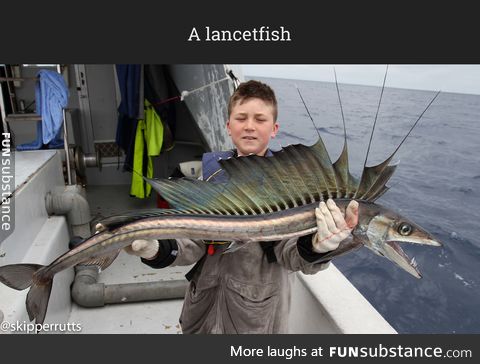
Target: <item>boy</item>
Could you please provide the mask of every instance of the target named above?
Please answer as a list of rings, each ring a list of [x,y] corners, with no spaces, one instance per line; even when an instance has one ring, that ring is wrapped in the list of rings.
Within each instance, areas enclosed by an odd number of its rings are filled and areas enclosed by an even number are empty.
[[[247,247],[228,254],[220,254],[229,246],[185,239],[157,241],[153,240],[137,240],[125,251],[141,257],[144,263],[154,268],[178,265],[188,265],[197,262],[193,270],[187,275],[190,281],[180,319],[183,333],[287,333],[290,293],[289,273],[296,271],[313,274],[327,267],[329,263],[311,264],[327,252],[336,249],[341,241],[347,238],[358,221],[358,203],[354,200],[347,206],[345,218],[333,201],[328,199],[327,203],[321,202],[316,211],[318,230],[315,234],[279,242],[252,243]],[[227,129],[237,150],[232,151],[205,153],[202,161],[203,179],[215,182],[224,182],[229,178],[218,163],[218,159],[253,154],[267,157],[273,155],[267,147],[270,139],[275,137],[278,131],[276,96],[269,86],[257,81],[248,81],[240,85],[229,100]]]

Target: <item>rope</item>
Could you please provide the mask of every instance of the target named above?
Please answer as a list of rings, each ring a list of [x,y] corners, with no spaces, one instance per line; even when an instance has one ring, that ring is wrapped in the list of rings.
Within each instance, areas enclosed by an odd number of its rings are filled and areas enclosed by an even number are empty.
[[[189,91],[183,90],[180,95],[176,96],[156,102],[152,103],[152,105],[157,106],[170,102],[178,100],[183,101],[184,101],[185,97],[190,96],[190,94],[200,91],[201,91],[218,83],[231,79],[229,76],[223,78],[200,87]]]

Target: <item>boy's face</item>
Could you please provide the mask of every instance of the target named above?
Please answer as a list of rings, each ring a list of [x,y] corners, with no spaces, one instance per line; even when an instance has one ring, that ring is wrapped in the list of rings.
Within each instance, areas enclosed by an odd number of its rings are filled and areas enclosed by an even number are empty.
[[[239,157],[252,154],[263,156],[267,150],[270,139],[275,137],[279,127],[274,117],[274,107],[270,104],[258,98],[250,98],[250,99],[238,101],[232,108],[229,120],[227,122],[227,129],[230,136],[237,149]]]

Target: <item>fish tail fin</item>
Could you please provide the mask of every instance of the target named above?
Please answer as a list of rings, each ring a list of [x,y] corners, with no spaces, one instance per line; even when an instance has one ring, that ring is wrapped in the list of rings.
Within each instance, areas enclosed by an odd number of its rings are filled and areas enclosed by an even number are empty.
[[[29,291],[27,297],[26,301],[27,311],[31,322],[35,318],[35,323],[39,324],[43,323],[46,315],[47,309],[52,287],[53,279],[49,279],[41,282],[34,282]]]
[[[38,280],[37,272],[43,268],[43,265],[31,264],[15,264],[0,267],[0,282],[11,288],[18,290],[23,290],[29,287],[31,287],[28,293],[26,301],[27,310],[30,320],[36,319],[36,323],[43,323],[46,313],[53,282],[53,278],[43,277]]]
[[[43,267],[42,265],[32,264],[14,264],[0,267],[0,282],[6,285],[11,288],[18,290],[23,290],[31,286],[33,282],[33,277],[36,272]]]

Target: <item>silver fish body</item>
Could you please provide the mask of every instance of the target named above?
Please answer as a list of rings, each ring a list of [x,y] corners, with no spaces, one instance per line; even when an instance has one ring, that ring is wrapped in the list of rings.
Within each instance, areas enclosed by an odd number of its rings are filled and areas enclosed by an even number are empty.
[[[142,219],[125,225],[111,231],[105,230],[94,235],[78,246],[58,258],[42,271],[42,275],[49,276],[69,267],[114,253],[131,244],[134,240],[143,239],[155,239],[159,240],[185,238],[196,240],[238,241],[249,242],[275,241],[293,238],[315,233],[317,229],[315,214],[316,202],[306,205],[282,211],[258,215],[239,216],[231,215],[166,215]],[[400,241],[416,243],[421,240],[422,244],[433,245],[439,244],[425,231],[417,225],[395,213],[377,204],[357,200],[359,204],[359,222],[352,233],[353,239],[369,248],[379,255],[386,255],[384,245],[392,241]],[[407,226],[411,227],[407,234],[395,236],[396,226]],[[336,203],[343,212],[351,199],[337,199]],[[386,234],[392,235],[390,239],[385,240]]]

